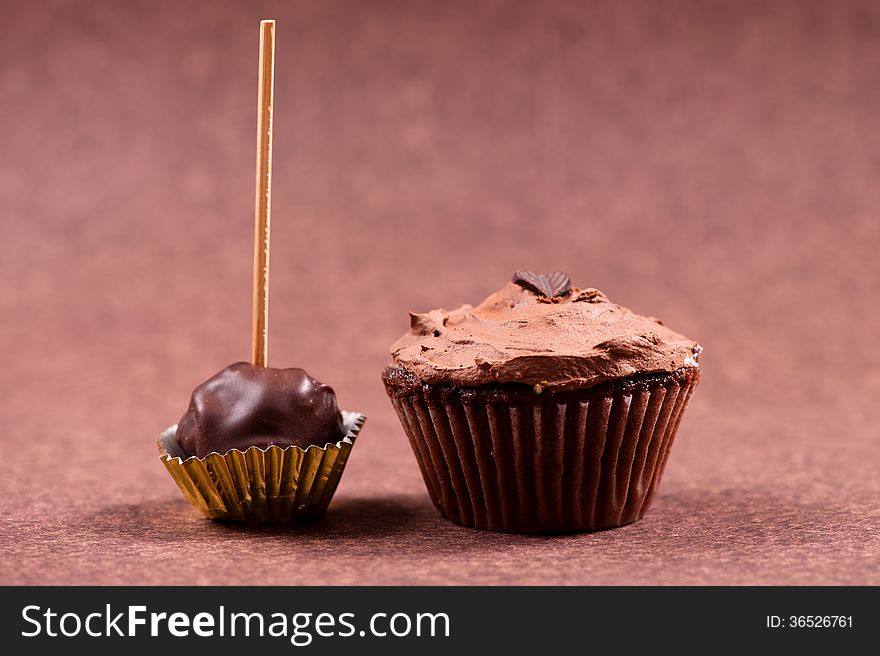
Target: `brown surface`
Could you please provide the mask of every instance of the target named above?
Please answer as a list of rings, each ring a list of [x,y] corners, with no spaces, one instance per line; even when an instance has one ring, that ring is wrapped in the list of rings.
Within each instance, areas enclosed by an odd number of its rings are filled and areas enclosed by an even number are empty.
[[[878,427],[880,236],[880,12],[875,3],[546,3],[539,10],[494,3],[381,2],[371,3],[5,3],[0,24],[0,341],[4,348],[0,583],[880,583],[880,431]],[[577,285],[599,287],[622,304],[658,317],[705,344],[704,375],[680,430],[656,503],[641,523],[603,533],[559,539],[480,533],[449,524],[435,513],[379,377],[389,346],[407,327],[406,311],[480,301],[518,268],[568,271]],[[261,529],[217,526],[196,515],[184,502],[156,456],[153,438],[182,414],[193,386],[249,352],[257,21],[268,15],[278,20],[270,359],[277,365],[299,365],[336,387],[343,406],[370,416],[326,520],[308,527]]]

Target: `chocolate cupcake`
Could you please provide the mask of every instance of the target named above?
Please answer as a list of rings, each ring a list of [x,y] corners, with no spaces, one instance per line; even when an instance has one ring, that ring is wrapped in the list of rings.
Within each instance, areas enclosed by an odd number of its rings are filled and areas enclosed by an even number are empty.
[[[365,419],[363,415],[338,410],[334,389],[317,381],[300,368],[277,369],[241,362],[229,366],[197,387],[192,395],[189,407],[177,425],[169,428],[159,438],[161,459],[188,500],[208,517],[221,520],[280,522],[321,515],[331,500],[356,437]]]
[[[652,501],[688,400],[701,375],[697,360],[702,347],[663,325],[658,319],[643,317],[613,303],[599,290],[572,288],[568,277],[559,272],[547,276],[518,271],[513,281],[478,305],[411,315],[411,330],[390,348],[394,364],[383,372],[383,381],[412,446],[433,503],[451,521],[474,528],[521,533],[561,533],[591,531],[626,525],[641,518]]]

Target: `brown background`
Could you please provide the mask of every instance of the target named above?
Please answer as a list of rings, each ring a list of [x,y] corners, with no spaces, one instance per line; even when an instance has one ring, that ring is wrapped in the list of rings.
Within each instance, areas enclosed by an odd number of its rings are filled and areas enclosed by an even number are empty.
[[[880,584],[880,433],[877,416],[880,370],[878,287],[880,280],[880,10],[873,2],[352,2],[6,2],[0,19],[0,339],[3,346],[0,583],[554,583]],[[504,283],[516,268],[567,270],[578,285],[600,287],[621,304],[658,317],[705,345],[704,378],[680,431],[656,504],[641,523],[599,534],[551,538],[492,534],[451,526],[432,509],[412,454],[379,381],[389,344],[407,328],[406,311],[477,302]],[[189,509],[157,458],[153,438],[182,414],[192,387],[223,366],[249,356],[254,136],[258,19],[278,19],[270,360],[277,366],[300,366],[335,386],[342,405],[370,416],[326,520],[305,527],[247,528],[212,524]]]

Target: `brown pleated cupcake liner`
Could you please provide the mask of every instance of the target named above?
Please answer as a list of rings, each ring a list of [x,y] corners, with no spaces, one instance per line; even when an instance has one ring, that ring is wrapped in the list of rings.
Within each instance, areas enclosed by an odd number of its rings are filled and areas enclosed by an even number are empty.
[[[251,447],[244,452],[234,449],[225,454],[213,453],[203,458],[187,457],[181,452],[175,436],[177,425],[169,427],[157,440],[161,460],[189,502],[209,518],[216,520],[255,522],[285,522],[322,515],[331,501],[356,438],[366,419],[365,415],[342,411],[343,423],[348,432],[342,440],[320,447],[311,445],[306,449],[293,446],[282,448],[273,445],[265,449]]]
[[[699,370],[687,368],[674,373],[636,376],[589,388],[537,394],[526,386],[495,386],[483,388],[460,388],[422,383],[400,369],[388,369],[383,379],[413,449],[433,503],[451,521],[474,528],[521,533],[564,533],[592,531],[624,525],[640,519],[650,504],[661,478],[670,448],[691,393],[699,379]]]

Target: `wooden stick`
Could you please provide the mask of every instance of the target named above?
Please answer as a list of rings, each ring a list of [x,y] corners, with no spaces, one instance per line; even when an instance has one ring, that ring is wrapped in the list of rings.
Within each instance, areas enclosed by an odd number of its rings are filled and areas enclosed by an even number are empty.
[[[258,97],[256,176],[254,273],[253,306],[253,363],[258,366],[268,366],[268,308],[269,274],[271,183],[272,147],[272,123],[274,80],[275,20],[262,20],[260,26],[260,51]]]

